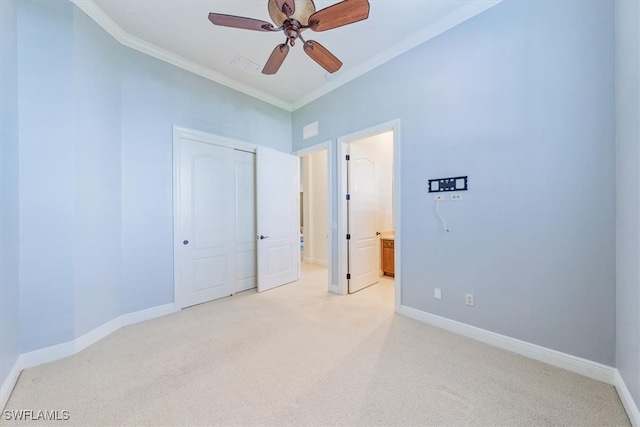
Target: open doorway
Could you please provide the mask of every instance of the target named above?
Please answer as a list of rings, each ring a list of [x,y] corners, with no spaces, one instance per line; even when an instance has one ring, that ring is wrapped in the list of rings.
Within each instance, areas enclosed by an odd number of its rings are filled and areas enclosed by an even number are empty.
[[[303,262],[327,267],[329,258],[329,230],[328,207],[329,202],[328,193],[328,154],[327,149],[321,149],[305,155],[301,157],[301,256]]]
[[[400,266],[399,175],[399,121],[394,121],[339,138],[338,143],[340,164],[338,181],[344,198],[339,205],[339,229],[346,239],[338,244],[340,277],[344,277],[341,288],[344,294],[357,292],[365,288],[378,284],[395,288],[390,294],[394,295],[396,310],[400,307]]]
[[[348,158],[347,165],[347,193],[350,197],[347,201],[347,255],[349,263],[349,275],[348,292],[353,293],[380,282],[381,278],[393,278],[394,274],[393,182],[393,130],[353,141],[347,144]]]
[[[347,144],[346,177],[347,195],[347,244],[348,276],[348,292],[353,293],[380,282],[381,278],[394,277],[393,179],[393,131],[388,131],[383,133],[352,141]]]
[[[332,248],[335,241],[330,224],[330,216],[334,205],[333,198],[335,194],[330,185],[332,181],[331,170],[332,156],[335,152],[330,141],[297,151],[293,154],[299,157],[300,165],[300,218],[299,222],[300,230],[300,259],[306,265],[326,269],[328,291],[336,292],[332,280],[332,275],[335,270],[333,260],[333,252]]]

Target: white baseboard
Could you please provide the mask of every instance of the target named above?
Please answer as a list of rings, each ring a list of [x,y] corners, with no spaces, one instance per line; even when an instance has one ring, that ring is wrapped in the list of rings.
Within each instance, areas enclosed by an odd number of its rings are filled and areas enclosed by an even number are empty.
[[[173,303],[122,315],[71,341],[22,354],[17,359],[8,377],[4,382],[0,391],[0,410],[4,408],[8,400],[22,370],[53,361],[76,354],[121,328],[127,326],[173,313],[178,311]]]
[[[640,427],[640,411],[638,407],[618,370],[616,368],[614,377],[615,379],[615,384],[614,384],[632,425],[635,427]]]
[[[19,356],[13,366],[8,376],[5,380],[0,389],[0,410],[3,410],[17,382],[19,377],[22,370],[19,366]]]
[[[413,319],[501,348],[569,371],[577,373],[596,380],[615,385],[615,368],[585,359],[506,336],[419,310],[403,305],[400,310],[401,314]]]
[[[123,327],[169,314],[176,311],[174,304],[172,303],[122,315],[71,341],[22,354],[20,357],[21,364],[20,368],[25,369],[73,355],[81,351]]]
[[[125,314],[119,317],[122,323],[120,327],[128,326],[134,324],[150,320],[170,314],[180,311],[180,309],[176,307],[174,303],[169,303],[171,304],[167,304],[146,309],[130,313]]]

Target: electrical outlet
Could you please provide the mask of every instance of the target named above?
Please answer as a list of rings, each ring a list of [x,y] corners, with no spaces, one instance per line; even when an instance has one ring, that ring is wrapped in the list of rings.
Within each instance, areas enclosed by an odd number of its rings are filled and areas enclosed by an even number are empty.
[[[435,288],[434,291],[434,298],[437,299],[441,299],[442,297],[441,289],[439,288]]]
[[[451,200],[454,201],[458,201],[462,200],[462,194],[451,194]]]
[[[438,195],[434,195],[434,201],[445,201],[445,195],[443,194],[436,194]]]
[[[474,295],[472,294],[466,294],[465,302],[467,306],[473,306],[474,304]]]

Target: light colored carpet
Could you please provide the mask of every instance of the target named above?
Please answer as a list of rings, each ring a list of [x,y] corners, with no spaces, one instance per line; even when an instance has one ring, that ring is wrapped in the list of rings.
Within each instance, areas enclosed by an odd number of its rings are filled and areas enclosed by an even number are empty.
[[[326,269],[305,265],[301,281],[260,294],[251,291],[184,310],[172,315],[124,328],[75,356],[24,371],[5,409],[70,410],[70,420],[53,424],[86,426],[111,425],[264,425],[287,426],[330,425],[557,426],[630,426],[614,387],[393,314],[393,282],[388,280],[348,297],[327,294]]]

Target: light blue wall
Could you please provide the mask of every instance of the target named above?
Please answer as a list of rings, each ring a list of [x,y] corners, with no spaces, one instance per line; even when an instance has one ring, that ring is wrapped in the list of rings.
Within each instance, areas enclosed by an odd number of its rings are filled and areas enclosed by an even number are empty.
[[[569,2],[506,1],[349,83],[293,113],[294,150],[302,148],[399,118],[401,122],[402,303],[408,306],[612,366],[615,348],[615,259],[614,8],[611,1]],[[427,179],[468,174],[470,188],[461,202],[445,202],[441,209],[452,232],[444,233],[434,213],[433,197],[427,193]],[[321,135],[302,142],[301,127],[318,119]],[[475,307],[465,307],[464,293],[475,293]],[[433,287],[442,288],[443,300],[433,299]]]
[[[18,12],[18,44],[20,136],[20,230],[21,234],[20,297],[20,352],[27,352],[72,340],[123,314],[173,302],[172,215],[172,125],[183,126],[291,152],[291,114],[275,107],[124,47],[119,44],[67,0],[19,1]]]
[[[74,8],[73,45],[74,62],[73,117],[75,136],[75,243],[74,273],[75,335],[80,336],[120,315],[119,292],[121,284],[121,167],[120,128],[121,113],[120,102],[120,44],[115,40],[79,9]]]
[[[18,171],[18,107],[17,40],[17,12],[15,0],[2,0],[0,4],[0,169],[0,385],[4,383],[19,354],[19,236],[18,232],[19,220]]]
[[[25,352],[74,339],[74,254],[76,195],[76,159],[74,131],[73,8],[70,2],[50,1],[19,1],[18,6],[18,48],[20,139],[20,305],[21,351]]]
[[[617,342],[616,365],[638,407],[640,407],[640,119],[640,4],[636,1],[616,0],[616,96],[617,118],[617,276]]]
[[[291,153],[291,114],[287,112],[130,49],[122,47],[122,237],[123,281],[121,290],[122,312],[130,312],[173,302],[173,274],[172,125],[191,128],[247,142],[266,146]]]

